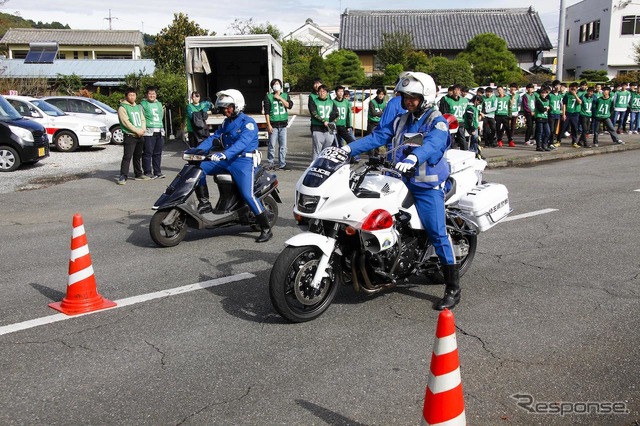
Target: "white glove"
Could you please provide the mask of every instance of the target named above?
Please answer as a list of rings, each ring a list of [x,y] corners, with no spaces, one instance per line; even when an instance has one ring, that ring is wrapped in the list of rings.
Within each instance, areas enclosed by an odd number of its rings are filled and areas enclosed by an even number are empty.
[[[351,152],[351,147],[350,149],[349,145],[346,145],[340,148],[348,154],[352,153]]]
[[[405,158],[402,162],[396,164],[395,168],[399,171],[399,172],[404,173],[416,166],[417,160],[418,160],[416,156],[412,154],[411,154]]]
[[[217,162],[220,161],[227,159],[226,158],[225,154],[221,152],[220,152],[213,154],[211,158],[211,161]]]

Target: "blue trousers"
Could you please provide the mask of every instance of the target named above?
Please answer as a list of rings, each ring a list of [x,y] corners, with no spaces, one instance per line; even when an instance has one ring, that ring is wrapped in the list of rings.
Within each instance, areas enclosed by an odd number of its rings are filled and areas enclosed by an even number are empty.
[[[232,177],[241,195],[251,210],[255,215],[259,215],[264,211],[264,207],[260,200],[255,198],[253,185],[254,179],[254,174],[253,159],[248,157],[240,157],[230,160],[225,160],[217,162],[210,161],[202,162],[200,167],[205,173],[200,181],[200,185],[206,185],[206,175],[231,174]]]
[[[150,136],[144,136],[144,146],[142,159],[142,163],[144,174],[149,175],[161,175],[161,160],[164,142],[164,138],[159,131]]]
[[[432,189],[426,188],[407,182],[407,186],[414,198],[419,217],[431,241],[440,260],[442,265],[452,265],[456,263],[455,255],[446,228],[444,194],[444,190],[436,188]]]

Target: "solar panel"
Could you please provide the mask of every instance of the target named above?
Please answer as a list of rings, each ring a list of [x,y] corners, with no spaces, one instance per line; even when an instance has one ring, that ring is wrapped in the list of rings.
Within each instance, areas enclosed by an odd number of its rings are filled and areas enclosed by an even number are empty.
[[[58,43],[30,43],[30,49],[25,59],[24,63],[53,63],[58,52]]]

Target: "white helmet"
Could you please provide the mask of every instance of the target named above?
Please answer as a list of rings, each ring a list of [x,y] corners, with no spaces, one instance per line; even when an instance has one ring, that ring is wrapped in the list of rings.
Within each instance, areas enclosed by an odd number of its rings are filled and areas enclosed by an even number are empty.
[[[424,111],[435,102],[437,91],[435,83],[432,77],[426,73],[418,72],[407,72],[401,74],[400,80],[395,88],[395,92],[401,95],[405,94],[414,97],[422,97],[423,101],[419,107],[420,110]]]
[[[235,106],[233,116],[237,115],[239,113],[244,110],[245,106],[245,101],[243,96],[241,92],[235,89],[226,89],[228,90],[223,90],[216,93],[216,97],[217,97],[215,106],[217,109],[221,108],[225,108],[232,104]]]

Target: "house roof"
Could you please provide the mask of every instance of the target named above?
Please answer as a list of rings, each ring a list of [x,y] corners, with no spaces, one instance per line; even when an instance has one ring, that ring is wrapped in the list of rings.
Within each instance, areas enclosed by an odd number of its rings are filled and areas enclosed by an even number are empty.
[[[0,43],[7,44],[26,44],[38,42],[56,42],[60,45],[67,46],[89,46],[93,45],[114,46],[130,46],[135,45],[144,46],[143,34],[137,30],[87,30],[53,29],[15,28],[10,28],[1,39]]]
[[[137,60],[58,60],[51,64],[25,64],[23,59],[0,59],[0,77],[5,78],[34,78],[43,77],[49,79],[55,79],[58,74],[65,75],[70,75],[74,74],[85,80],[98,80],[123,79],[127,75],[142,72],[146,74],[153,74],[155,67],[154,61],[150,59]]]
[[[330,32],[329,32],[324,28],[314,23],[311,19],[307,19],[304,24],[282,38],[286,40],[291,39],[296,39],[314,45],[335,43],[338,39]]]
[[[412,35],[414,47],[420,50],[464,50],[471,39],[477,35],[484,33],[494,33],[506,40],[509,50],[551,50],[552,45],[537,12],[530,8],[471,9],[407,10],[347,10],[341,15],[340,48],[358,51],[375,51],[381,47],[383,33],[405,32]]]

